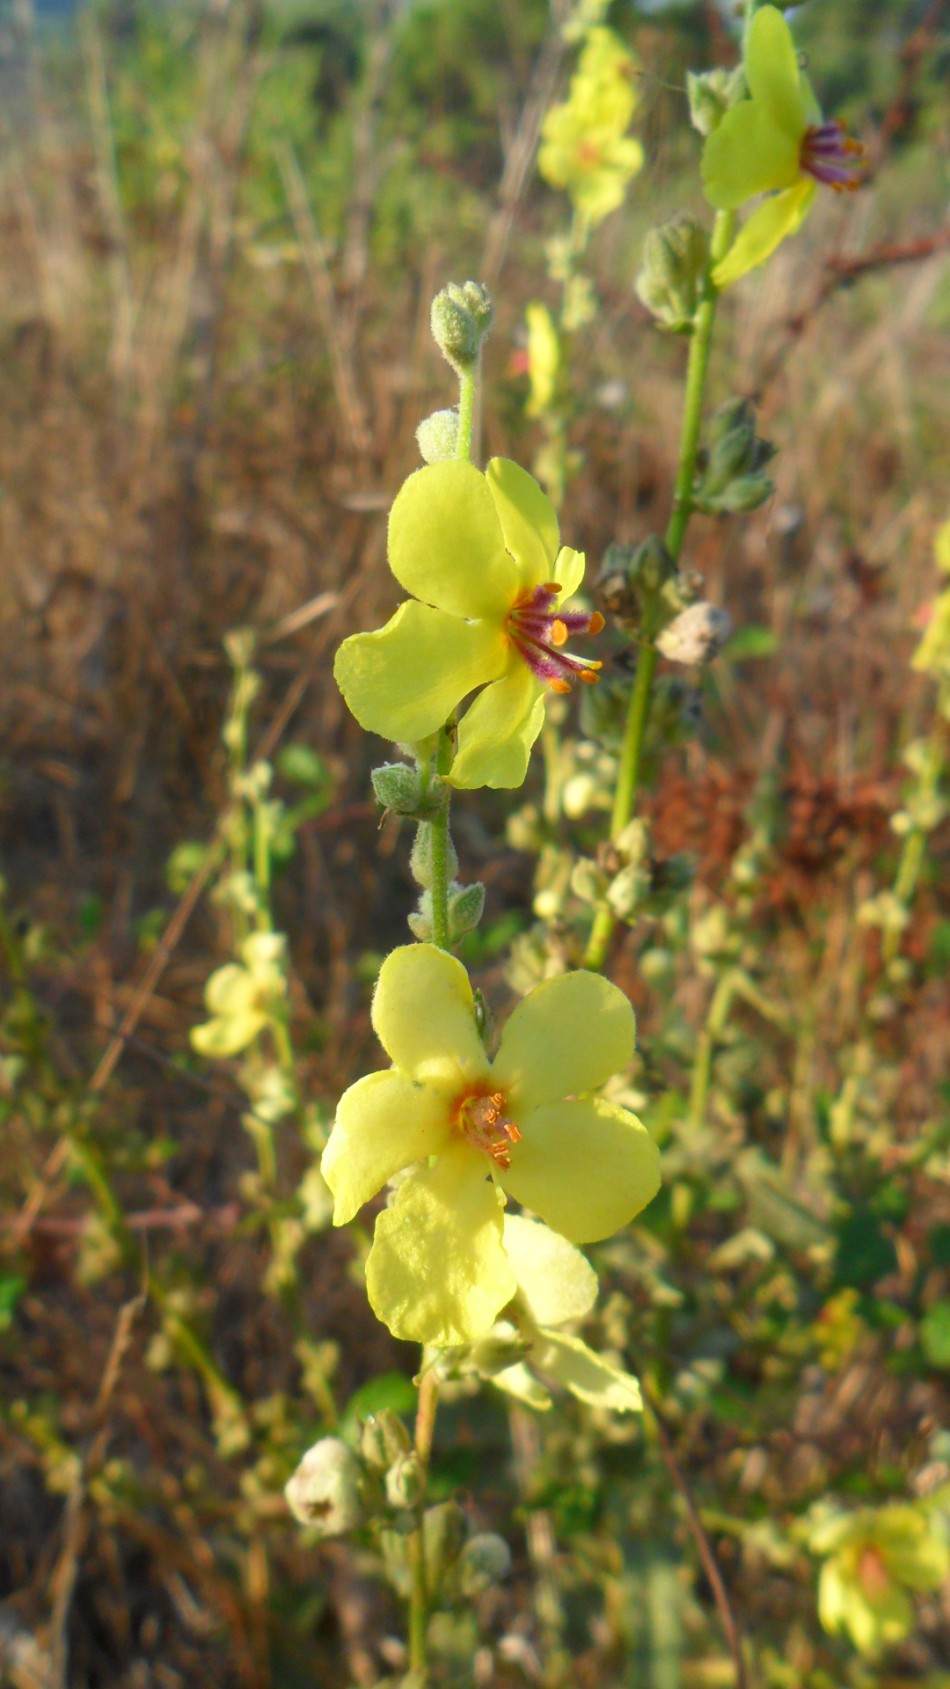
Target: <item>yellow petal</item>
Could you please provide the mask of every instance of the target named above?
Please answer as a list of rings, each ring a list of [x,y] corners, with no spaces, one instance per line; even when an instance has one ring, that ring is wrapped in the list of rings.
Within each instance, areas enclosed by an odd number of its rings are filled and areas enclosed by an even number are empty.
[[[502,458],[494,458],[487,464],[486,477],[502,528],[506,546],[518,565],[522,587],[535,586],[551,580],[560,542],[558,521],[553,505],[534,478],[516,463]]]
[[[479,787],[512,788],[522,784],[526,775],[531,749],[541,730],[544,717],[543,689],[526,664],[516,656],[510,661],[507,673],[480,693],[460,721],[458,732],[458,747],[448,778],[453,786],[468,789]]]
[[[553,577],[561,587],[562,602],[565,602],[577,592],[583,580],[585,571],[585,554],[569,547],[562,547],[557,559]]]
[[[624,992],[598,974],[580,971],[552,979],[535,987],[515,1008],[504,1028],[492,1073],[518,1110],[526,1113],[538,1106],[595,1089],[628,1064],[634,1051],[635,1014]]]
[[[409,742],[426,737],[442,726],[460,700],[476,687],[501,674],[508,658],[505,637],[495,624],[483,621],[467,622],[444,611],[411,601],[403,604],[382,630],[350,636],[338,650],[333,673],[346,702],[361,727],[394,741]]]
[[[490,1381],[494,1385],[521,1402],[537,1411],[545,1412],[550,1410],[553,1404],[550,1394],[533,1376],[524,1363],[518,1363],[492,1375]]]
[[[607,1237],[625,1225],[650,1202],[660,1186],[660,1161],[658,1149],[642,1124],[631,1114],[597,1099],[550,1104],[519,1120],[523,1139],[512,1146],[510,1167],[498,1176],[508,1192],[574,1243],[592,1242]]]
[[[456,616],[504,621],[521,585],[518,566],[506,550],[502,527],[486,477],[468,461],[458,460],[429,465],[411,474],[396,497],[389,520],[389,563],[398,581],[416,597]]]
[[[596,1273],[581,1253],[562,1236],[538,1222],[505,1213],[504,1222],[504,1246],[518,1283],[519,1296],[538,1326],[557,1326],[570,1320],[582,1319],[596,1302],[598,1284]]]
[[[214,1018],[192,1029],[190,1037],[193,1048],[201,1054],[212,1059],[223,1059],[236,1054],[247,1047],[264,1028],[267,1023],[267,1017],[259,1011],[246,1009]]]
[[[762,264],[783,240],[797,231],[810,208],[818,185],[808,178],[803,178],[793,186],[769,198],[752,213],[726,256],[713,272],[714,285],[721,290],[731,285],[752,269]]]
[[[392,951],[382,963],[372,1007],[372,1019],[376,1033],[394,1064],[406,1078],[431,1085],[446,1095],[456,1096],[466,1083],[489,1075],[489,1062],[475,1024],[474,998],[466,969],[457,959],[431,944],[411,944]]]
[[[637,1412],[642,1410],[642,1398],[637,1380],[610,1361],[589,1348],[579,1337],[561,1333],[545,1332],[542,1340],[531,1350],[531,1361],[545,1377],[549,1378],[589,1405],[618,1412]]]
[[[373,1073],[357,1081],[340,1097],[335,1122],[322,1157],[321,1172],[334,1197],[334,1225],[345,1225],[396,1173],[427,1156],[441,1152],[449,1142],[450,1130],[444,1097],[438,1092],[413,1083],[394,1071]]]
[[[440,1157],[435,1166],[412,1174],[399,1189],[391,1207],[378,1216],[373,1247],[366,1263],[366,1290],[375,1313],[396,1337],[443,1348],[473,1343],[489,1331],[499,1311],[515,1294],[516,1282],[502,1244],[502,1209],[495,1185],[484,1177],[484,1158],[464,1144]]]
[[[248,970],[238,963],[229,963],[213,972],[206,984],[204,994],[206,1006],[212,1014],[228,1016],[245,1013],[254,1006],[257,995],[257,987]]]
[[[753,101],[745,101],[727,112],[705,143],[702,161],[703,189],[710,203],[719,209],[735,209],[763,191],[789,187],[801,177],[800,154],[800,137],[792,137],[775,123],[768,109]]]
[[[746,78],[753,100],[762,103],[778,126],[800,139],[808,123],[806,104],[794,40],[784,14],[772,6],[763,6],[755,12],[747,33],[743,61]]]

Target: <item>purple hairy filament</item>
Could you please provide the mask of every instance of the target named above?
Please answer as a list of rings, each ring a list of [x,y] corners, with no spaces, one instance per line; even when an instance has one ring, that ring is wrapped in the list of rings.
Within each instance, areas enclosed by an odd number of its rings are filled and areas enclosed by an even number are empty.
[[[868,161],[866,151],[862,143],[848,136],[843,125],[835,120],[811,126],[806,132],[801,145],[800,162],[802,170],[810,174],[819,182],[840,192],[857,190],[866,175]]]
[[[600,662],[575,657],[561,648],[573,634],[598,634],[604,626],[604,619],[599,613],[555,611],[553,607],[560,592],[559,586],[552,582],[534,588],[515,604],[508,617],[507,630],[512,642],[537,679],[557,692],[568,693],[576,680],[591,685],[599,678]]]

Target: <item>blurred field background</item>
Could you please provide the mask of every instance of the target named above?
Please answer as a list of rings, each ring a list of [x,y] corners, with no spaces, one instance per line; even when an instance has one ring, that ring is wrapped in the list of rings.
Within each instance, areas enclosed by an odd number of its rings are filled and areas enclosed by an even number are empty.
[[[229,800],[221,731],[232,677],[223,638],[251,626],[261,682],[250,725],[300,823],[275,891],[276,923],[291,939],[294,1043],[306,1117],[279,1130],[281,1213],[300,1219],[299,1188],[340,1089],[377,1062],[367,1012],[377,959],[406,935],[408,836],[378,822],[368,772],[379,751],[348,717],[331,679],[333,650],[345,632],[378,625],[399,596],[385,566],[385,509],[417,458],[415,424],[453,394],[427,330],[430,297],[448,278],[486,280],[497,302],[484,379],[483,450],[530,462],[538,432],[525,413],[524,310],[545,292],[543,245],[565,214],[532,167],[538,125],[572,61],[543,0],[329,0],[148,6],[127,0],[55,17],[18,0],[0,13],[0,917],[0,1681],[30,1689],[369,1686],[400,1670],[398,1608],[363,1550],[303,1546],[280,1491],[303,1447],[371,1399],[406,1409],[417,1356],[374,1323],[352,1266],[353,1245],[313,1203],[298,1227],[294,1305],[270,1285],[239,1086],[188,1048],[208,973],[230,955],[229,919],[191,878]],[[931,726],[934,688],[908,664],[936,585],[932,537],[950,511],[950,17],[941,0],[827,0],[802,7],[799,26],[824,102],[868,142],[873,176],[862,194],[825,199],[800,236],[724,301],[711,397],[755,396],[774,459],[775,498],[749,520],[695,519],[687,552],[739,630],[704,686],[701,728],[670,746],[659,721],[647,804],[659,858],[692,852],[696,877],[665,937],[638,926],[611,966],[639,1011],[643,1114],[664,1142],[667,1187],[630,1234],[600,1248],[602,1336],[665,1402],[662,1447],[637,1424],[564,1408],[547,1426],[463,1391],[439,1421],[434,1494],[462,1496],[481,1525],[508,1530],[513,1575],[439,1631],[444,1682],[703,1689],[736,1681],[683,1496],[703,1521],[761,1689],[950,1685],[950,1592],[924,1601],[917,1632],[883,1664],[864,1664],[815,1619],[815,1566],[786,1528],[824,1495],[855,1503],[924,1494],[950,1479],[949,832],[932,833],[896,982],[882,973],[881,936],[856,911],[893,879],[901,844],[888,825],[908,780],[901,749]],[[632,291],[645,230],[680,207],[699,209],[697,141],[685,118],[684,71],[736,56],[717,7],[615,4],[609,21],[638,53],[644,169],[591,248],[600,309],[575,352],[577,472],[569,484],[561,528],[590,557],[663,526],[670,500],[686,347],[659,333]],[[488,886],[487,919],[466,957],[497,1010],[512,1003],[501,953],[533,925],[533,856],[506,827],[509,800],[480,793],[456,804],[459,853]],[[711,1029],[707,1016],[722,962],[702,920],[717,909],[753,990]],[[654,991],[643,951],[673,950],[673,975]],[[707,1056],[709,1091],[699,1115],[685,1100]],[[734,867],[757,840],[751,896]]]

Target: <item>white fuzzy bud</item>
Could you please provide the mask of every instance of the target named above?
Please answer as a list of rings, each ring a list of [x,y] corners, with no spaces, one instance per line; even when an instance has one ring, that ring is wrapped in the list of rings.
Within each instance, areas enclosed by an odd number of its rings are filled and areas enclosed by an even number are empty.
[[[662,655],[670,660],[689,666],[698,666],[709,662],[716,656],[730,633],[732,624],[727,612],[706,602],[701,602],[692,605],[675,617],[657,638],[657,646]]]
[[[353,1453],[339,1438],[321,1439],[308,1450],[285,1488],[285,1496],[291,1512],[300,1523],[315,1529],[324,1537],[340,1536],[362,1523],[363,1511],[360,1489],[361,1467]]]

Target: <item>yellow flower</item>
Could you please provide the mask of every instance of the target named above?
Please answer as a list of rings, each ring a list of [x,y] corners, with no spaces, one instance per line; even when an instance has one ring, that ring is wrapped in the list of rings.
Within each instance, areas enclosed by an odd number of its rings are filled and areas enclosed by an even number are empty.
[[[950,1574],[950,1553],[945,1542],[935,1534],[930,1520],[920,1508],[892,1503],[878,1509],[866,1508],[820,1525],[811,1533],[810,1546],[814,1553],[828,1557],[820,1573],[818,1601],[820,1622],[829,1633],[847,1633],[860,1653],[871,1656],[906,1638],[914,1627],[914,1610],[908,1592],[926,1592],[938,1588]]]
[[[614,32],[603,26],[590,30],[571,84],[567,101],[550,109],[543,120],[538,164],[540,173],[549,184],[567,191],[576,210],[588,227],[594,227],[622,203],[628,183],[643,165],[643,151],[639,141],[626,135],[636,104],[634,81],[636,61]]]
[[[485,687],[459,723],[456,753],[448,778],[455,787],[516,787],[524,781],[531,748],[543,725],[543,690],[569,691],[575,680],[592,682],[601,665],[569,654],[563,647],[571,634],[600,631],[601,615],[562,610],[560,603],[575,594],[584,575],[584,555],[560,545],[556,513],[536,481],[515,463],[495,458],[484,474],[468,461],[441,462],[411,474],[395,500],[389,522],[389,561],[394,576],[418,601],[405,602],[383,629],[346,639],[337,654],[334,676],[350,709],[363,728],[399,742],[416,742],[437,731],[474,688]]]
[[[862,145],[848,137],[840,123],[823,121],[809,82],[800,69],[791,32],[783,14],[771,5],[757,9],[746,32],[743,67],[751,97],[728,110],[706,139],[702,167],[706,196],[717,209],[734,210],[761,192],[772,194],[750,216],[734,244],[713,272],[714,285],[723,289],[766,260],[784,238],[796,232],[812,205],[818,183],[842,191],[858,188],[866,170],[866,156]]]
[[[241,949],[242,963],[229,963],[211,974],[205,989],[205,1005],[213,1018],[191,1030],[192,1046],[203,1055],[215,1058],[229,1057],[246,1048],[269,1023],[286,996],[286,940],[282,934],[256,933],[247,938]]]
[[[343,1095],[321,1167],[335,1199],[334,1224],[346,1224],[390,1179],[410,1168],[377,1224],[365,1276],[373,1310],[397,1337],[450,1348],[482,1338],[518,1288],[504,1242],[505,1191],[576,1244],[601,1239],[623,1226],[651,1200],[659,1186],[659,1152],[641,1123],[629,1112],[589,1095],[631,1058],[635,1022],[629,1002],[617,988],[597,975],[579,972],[547,981],[524,998],[507,1021],[494,1062],[490,1062],[477,1031],[472,988],[462,963],[430,944],[397,948],[383,963],[373,1004],[373,1025],[394,1066],[360,1080]]]

